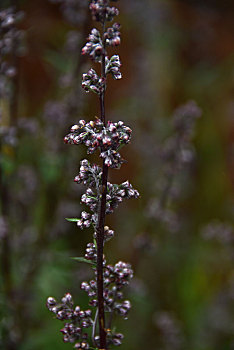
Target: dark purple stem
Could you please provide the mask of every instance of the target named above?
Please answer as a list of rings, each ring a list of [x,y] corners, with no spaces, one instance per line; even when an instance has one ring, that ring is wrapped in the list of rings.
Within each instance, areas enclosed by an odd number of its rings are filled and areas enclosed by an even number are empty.
[[[101,197],[98,216],[97,237],[97,280],[98,302],[98,309],[99,327],[100,345],[100,349],[107,349],[106,341],[105,318],[104,304],[103,291],[103,255],[104,235],[104,231],[106,211],[106,201],[107,189],[108,167],[105,163],[103,159],[102,178],[102,182]],[[100,99],[101,119],[105,127],[105,88],[103,91],[100,95]],[[106,78],[105,67],[105,40],[103,40],[103,44],[104,50],[102,57],[101,68],[101,77],[105,83]],[[105,31],[105,22],[103,25],[103,34]]]

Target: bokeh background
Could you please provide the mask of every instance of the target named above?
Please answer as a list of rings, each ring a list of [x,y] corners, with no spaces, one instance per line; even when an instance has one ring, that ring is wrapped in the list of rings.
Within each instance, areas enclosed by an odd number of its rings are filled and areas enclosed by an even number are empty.
[[[116,3],[121,13],[118,19],[122,26],[122,45],[112,53],[119,53],[122,61],[123,80],[119,81],[108,81],[107,102],[107,115],[110,120],[122,120],[133,129],[132,143],[122,152],[128,163],[110,173],[111,181],[119,183],[128,179],[140,192],[142,198],[124,203],[106,220],[116,233],[115,238],[107,244],[105,252],[110,264],[120,260],[131,262],[135,271],[135,277],[127,292],[133,306],[128,321],[116,320],[117,329],[125,335],[122,350],[149,348],[159,350],[234,350],[234,233],[233,228],[234,146],[234,3],[230,0],[127,0]],[[18,73],[5,75],[0,71],[1,143],[1,209],[0,346],[2,350],[65,350],[73,347],[62,342],[61,322],[54,319],[45,306],[46,298],[51,295],[59,299],[68,291],[72,294],[76,302],[85,307],[87,303],[86,294],[79,289],[81,281],[89,279],[92,273],[87,266],[73,261],[70,257],[81,256],[93,232],[79,230],[76,225],[65,221],[65,217],[78,217],[83,208],[80,204],[81,187],[72,182],[78,172],[79,162],[86,156],[83,147],[63,144],[63,137],[79,118],[90,120],[99,113],[97,97],[85,93],[80,87],[82,73],[87,71],[92,64],[87,57],[81,57],[80,51],[93,24],[87,10],[88,1],[0,0],[1,10],[12,4],[25,14],[16,26],[21,32],[21,49],[2,56],[3,61],[9,61]]]

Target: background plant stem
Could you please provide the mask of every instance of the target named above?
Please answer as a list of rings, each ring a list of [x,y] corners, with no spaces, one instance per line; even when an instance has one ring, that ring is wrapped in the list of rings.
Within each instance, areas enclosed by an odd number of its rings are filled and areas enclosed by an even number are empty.
[[[6,179],[2,165],[0,167],[0,182],[1,194],[0,198],[1,204],[1,214],[6,222],[7,228],[4,236],[2,240],[1,258],[2,274],[4,289],[4,293],[6,304],[6,312],[11,316],[15,307],[14,289],[12,275],[12,250],[11,237],[12,235],[8,225],[8,220],[10,212],[10,201],[9,180]],[[12,91],[9,102],[9,114],[7,122],[8,127],[17,127],[18,113],[18,100],[19,66],[19,59],[16,55],[16,43],[14,43],[14,47],[13,52],[11,56],[11,62],[13,67],[15,67],[17,73],[12,79]],[[15,350],[16,346],[15,342],[12,338],[11,331],[8,324],[4,330],[3,338],[4,348],[6,350]],[[13,0],[9,3],[15,7],[16,12],[18,9],[18,0]],[[18,332],[17,315],[14,320],[14,327]],[[1,141],[0,146],[0,153],[4,152],[4,145]],[[12,157],[16,158],[14,151]]]

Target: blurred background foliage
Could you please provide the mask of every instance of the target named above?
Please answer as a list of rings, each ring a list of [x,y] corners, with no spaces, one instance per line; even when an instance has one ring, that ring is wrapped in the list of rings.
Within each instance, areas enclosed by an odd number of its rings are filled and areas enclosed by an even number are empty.
[[[234,174],[234,5],[233,1],[197,0],[129,0],[117,2],[121,14],[118,20],[122,26],[122,44],[118,50],[122,61],[123,79],[119,82],[108,81],[107,114],[110,120],[124,120],[133,130],[132,144],[122,152],[128,161],[119,171],[111,171],[111,181],[122,182],[129,179],[141,194],[141,200],[125,203],[107,220],[116,233],[115,238],[109,243],[106,255],[111,264],[119,260],[130,261],[135,271],[135,277],[127,293],[133,305],[128,322],[117,320],[117,328],[126,335],[121,349],[135,350],[145,348],[161,350],[234,350],[234,263],[233,198]],[[85,93],[80,89],[81,76],[90,66],[88,59],[80,56],[80,51],[93,24],[87,11],[88,1],[66,1],[28,0],[13,1],[1,1],[0,8],[14,4],[25,15],[17,26],[24,31],[24,50],[10,57],[17,69],[17,74],[8,82],[11,93],[1,95],[1,216],[0,339],[1,349],[12,350],[67,349],[73,345],[64,344],[59,333],[60,323],[52,318],[45,306],[46,297],[52,295],[58,298],[71,291],[76,302],[85,306],[88,298],[80,290],[80,282],[89,278],[91,273],[89,268],[70,259],[83,254],[86,243],[90,241],[91,232],[80,231],[75,225],[65,221],[65,217],[77,217],[82,209],[80,203],[81,187],[72,182],[77,174],[80,160],[85,156],[84,149],[63,144],[63,137],[74,123],[81,118],[89,120],[99,113],[97,97]],[[174,122],[177,115],[185,113],[183,109],[176,109],[190,100],[195,100],[203,115],[194,121],[185,144],[174,143],[180,136]],[[189,113],[198,107],[191,103],[184,107]]]

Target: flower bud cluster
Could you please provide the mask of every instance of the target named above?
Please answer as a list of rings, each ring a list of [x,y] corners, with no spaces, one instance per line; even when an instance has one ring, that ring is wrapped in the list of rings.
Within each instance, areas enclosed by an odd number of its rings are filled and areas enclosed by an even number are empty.
[[[93,165],[91,166],[89,162],[86,159],[81,161],[80,171],[79,174],[75,177],[74,181],[78,183],[82,183],[87,186],[86,192],[82,195],[81,199],[81,203],[86,204],[91,210],[94,213],[92,214],[82,210],[81,217],[77,222],[77,226],[82,229],[90,227],[92,223],[95,226],[97,222],[97,210],[100,199],[98,195],[101,184],[101,176],[102,172],[100,167]],[[139,198],[139,192],[133,188],[129,181],[126,181],[119,185],[107,182],[106,212],[106,214],[111,214],[118,206],[124,199]],[[115,235],[112,229],[111,231],[107,225],[104,230],[104,240],[107,241]],[[94,238],[96,238],[96,231],[94,234]]]
[[[91,316],[92,312],[88,309],[89,310],[82,311],[79,306],[74,307],[74,303],[71,294],[67,293],[62,299],[60,304],[52,297],[47,298],[47,308],[56,315],[56,318],[62,321],[67,321],[64,326],[61,330],[63,337],[64,342],[68,342],[73,343],[77,341],[81,342],[83,345],[82,349],[89,349],[89,345],[87,342],[87,337],[88,337],[87,333],[84,333],[84,329],[91,327],[93,323]],[[77,349],[80,347],[76,347]]]
[[[94,27],[88,37],[88,41],[84,47],[82,49],[82,55],[87,54],[95,61],[100,62],[102,58],[102,56],[105,52],[103,45],[102,39],[99,31],[95,28]]]
[[[81,289],[85,291],[88,295],[90,298],[94,298],[96,299],[92,299],[89,304],[92,306],[97,306],[97,298],[96,300],[97,294],[97,285],[96,281],[92,280],[89,282],[82,282],[81,285]]]
[[[120,24],[118,23],[114,23],[113,26],[108,28],[104,34],[105,43],[110,46],[118,46],[120,43],[121,42],[119,28],[120,30]]]
[[[87,341],[83,340],[82,342],[79,342],[75,344],[74,348],[79,350],[86,349],[86,350],[90,348],[89,343]],[[86,340],[88,338],[86,337],[85,337]],[[84,334],[83,337],[84,338]]]
[[[126,300],[120,303],[114,303],[113,308],[113,310],[125,319],[127,319],[128,315],[129,312],[131,308],[131,304],[129,300]]]
[[[96,93],[100,95],[105,89],[105,81],[97,75],[97,74],[95,70],[91,68],[86,74],[83,74],[82,79],[82,88],[87,92],[92,92]]]
[[[106,310],[110,312],[115,312],[126,319],[131,306],[130,302],[127,300],[123,300],[123,294],[121,290],[128,285],[133,276],[133,272],[130,264],[121,261],[113,266],[111,265],[107,265],[104,272],[104,298]]]
[[[105,67],[106,74],[111,73],[113,78],[116,80],[121,79],[122,77],[122,75],[120,71],[121,64],[120,59],[118,55],[113,55],[109,60],[107,56],[106,58],[106,62]]]
[[[115,208],[117,208],[119,204],[120,203],[125,199],[138,198],[139,196],[139,192],[133,188],[129,181],[125,181],[125,182],[119,185],[115,184],[107,183],[107,196],[106,213],[109,214],[113,212]]]
[[[109,334],[107,334],[107,342],[108,346],[112,345],[119,346],[122,344],[122,341],[124,337],[122,333],[109,332]]]
[[[80,218],[77,222],[77,226],[81,229],[87,228],[90,227],[90,226],[92,222],[92,216],[91,214],[84,211],[82,211],[81,216],[81,220]]]
[[[104,242],[108,241],[114,237],[114,231],[112,230],[107,226],[105,226],[104,229]]]
[[[124,199],[139,198],[139,192],[133,188],[129,181],[125,181],[125,182],[119,185],[115,184],[107,183],[106,209],[106,214],[111,214],[118,206]],[[90,208],[93,213],[97,212],[98,205],[99,199],[93,189],[89,187],[86,191],[81,198],[81,203],[85,204]],[[81,219],[76,223],[81,228],[89,227],[92,221],[91,214],[85,213],[87,212],[82,212]]]
[[[16,24],[22,19],[23,13],[21,12],[15,12],[15,10],[12,6],[1,11],[0,12],[0,97],[4,96],[5,97],[10,95],[10,87],[9,85],[10,79],[14,77],[17,73],[16,66],[12,65],[11,55],[18,56],[23,54],[24,50],[22,43],[24,38],[24,31],[17,29]],[[10,57],[9,62],[8,63],[8,58]]]
[[[189,101],[184,105],[180,107],[176,110],[174,114],[173,119],[174,134],[166,139],[160,153],[160,156],[165,163],[166,166],[165,173],[169,174],[174,177],[175,173],[182,169],[182,166],[189,164],[193,161],[195,153],[193,148],[191,144],[191,140],[193,133],[195,125],[196,120],[201,116],[201,111],[195,102]]]
[[[16,28],[16,24],[21,20],[23,16],[23,12],[15,12],[14,7],[10,7],[1,11],[0,12],[0,49],[1,55],[4,55],[13,53],[18,54],[20,53],[20,46],[18,45],[22,40],[24,36],[24,35],[23,31],[19,30]]]
[[[97,257],[97,250],[94,243],[88,243],[86,248],[85,259],[89,260],[95,263],[96,263]]]
[[[212,221],[207,225],[203,228],[201,233],[203,238],[207,240],[213,240],[218,242],[224,244],[230,245],[234,243],[234,230],[233,226],[228,223],[217,221]]]
[[[65,46],[64,44],[65,51],[69,53],[69,54],[73,54],[78,52],[80,47],[81,37],[81,33],[79,33],[79,31],[74,30],[70,30],[67,34],[66,39]]]
[[[117,8],[108,6],[109,5],[109,1],[107,0],[92,0],[90,6],[90,8],[93,19],[94,20],[102,22],[102,23],[106,21],[110,21],[116,16],[120,13],[119,12]],[[111,1],[115,1],[117,0],[113,0]]]
[[[80,229],[89,228],[91,225],[96,226],[97,222],[97,213],[91,214],[84,211],[82,211],[81,214],[81,218],[79,219],[77,219],[77,225]]]
[[[3,29],[7,30],[7,28],[11,28],[15,23],[15,15],[12,8],[8,8],[1,11],[0,12],[0,28]]]
[[[11,78],[15,76],[16,75],[16,71],[15,67],[11,66],[8,62],[2,62],[0,65],[0,74],[7,77],[7,78]]]
[[[17,138],[16,129],[15,127],[1,126],[0,127],[0,135],[1,141],[2,143],[7,145],[14,146],[17,144]],[[1,96],[1,91],[0,94]]]
[[[127,300],[122,300],[123,296],[122,289],[128,285],[133,276],[133,272],[130,264],[121,261],[115,264],[114,266],[110,265],[106,265],[105,258],[104,259],[104,291],[103,293],[105,310],[108,312],[114,312],[118,314],[126,319],[131,306],[130,302]],[[81,289],[85,291],[91,299],[89,303],[90,305],[95,307],[98,305],[97,294],[97,283],[94,279],[89,282],[81,282]],[[92,242],[87,245],[85,258],[94,262],[96,261],[97,254],[96,253],[96,247]]]
[[[160,334],[162,344],[164,349],[171,349],[178,350],[183,348],[184,346],[184,337],[182,332],[182,328],[180,323],[179,320],[174,317],[173,313],[165,311],[160,311],[156,313],[155,313],[153,317],[153,321],[158,330]]]
[[[91,327],[93,323],[91,316],[92,312],[88,309],[89,310],[82,311],[79,306],[74,307],[74,303],[71,294],[66,293],[59,304],[53,297],[48,297],[46,305],[49,310],[55,314],[57,319],[63,321],[70,321],[65,323],[64,328],[61,329],[61,333],[63,334],[63,338],[64,342],[69,343],[73,343],[76,341],[82,341],[83,345],[82,349],[89,349],[89,345],[87,342],[87,337],[88,337],[87,333],[84,333],[84,329]]]
[[[122,341],[124,337],[122,333],[118,333],[114,332],[109,329],[107,331],[107,345],[108,347],[112,345],[119,346],[122,344]],[[95,341],[98,346],[99,346],[100,337],[99,336],[95,336]]]
[[[87,186],[93,187],[97,187],[101,182],[102,170],[100,167],[95,164],[91,165],[88,160],[85,159],[80,162],[80,169],[79,174],[75,177],[74,181],[79,184],[81,184],[81,183]]]
[[[189,102],[182,106],[178,108],[175,112],[173,117],[174,127],[175,129],[180,135],[183,139],[188,139],[190,138],[192,133],[193,133],[195,121],[201,116],[201,110],[194,101],[189,101]]]
[[[82,195],[81,199],[81,203],[85,204],[90,207],[90,210],[95,213],[96,211],[97,213],[98,203],[98,199],[94,191],[90,188],[89,187],[86,191],[86,193]]]
[[[114,237],[114,231],[112,230],[107,226],[105,226],[104,229],[104,243],[108,241]],[[94,232],[94,239],[97,239],[97,232]]]
[[[131,138],[131,134],[132,130],[128,127],[124,125],[123,121],[115,122],[108,122],[105,127],[99,118],[95,121],[91,121],[87,123],[81,119],[78,124],[79,125],[74,125],[71,129],[71,133],[65,136],[64,141],[65,143],[76,144],[85,144],[88,149],[87,152],[89,154],[93,153],[98,148],[101,150],[100,157],[104,159],[106,165],[112,168],[119,168],[123,161],[118,151],[119,147],[130,142]]]
[[[131,278],[132,280],[133,276],[133,271],[130,264],[120,261],[113,266],[115,267],[113,267],[110,265],[107,266],[107,270],[109,270],[110,274],[115,281],[117,288],[117,290],[121,290],[123,287],[128,285]]]
[[[114,23],[112,27],[107,28],[102,37],[99,31],[95,28],[93,29],[88,37],[88,41],[82,49],[82,54],[88,54],[91,58],[93,60],[100,63],[102,62],[102,58],[105,57],[105,75],[111,73],[114,79],[121,79],[122,77],[120,70],[121,63],[118,55],[113,55],[109,60],[105,49],[106,45],[109,46],[116,46],[120,44],[120,26],[118,23]],[[96,93],[100,95],[105,91],[106,87],[106,76],[99,77],[94,69],[90,69],[87,74],[83,74],[82,82],[82,86],[86,92],[92,92]],[[113,16],[118,15],[118,10],[114,7],[108,7],[109,0],[92,0],[90,6],[91,11],[95,20],[100,21],[104,23],[107,20],[112,20]]]
[[[48,0],[52,3],[55,3],[60,4],[60,7],[63,15],[66,21],[72,25],[77,26],[79,27],[84,20],[86,16],[87,2],[86,0]]]

